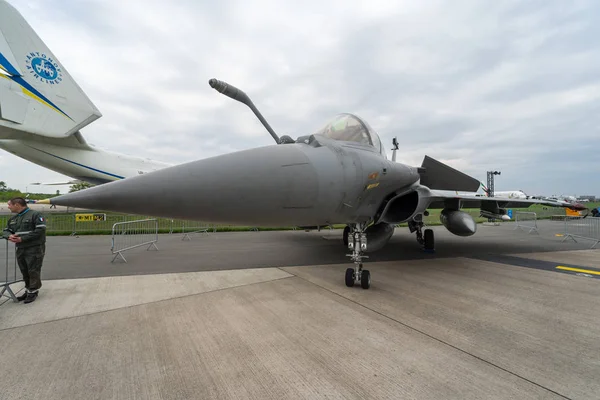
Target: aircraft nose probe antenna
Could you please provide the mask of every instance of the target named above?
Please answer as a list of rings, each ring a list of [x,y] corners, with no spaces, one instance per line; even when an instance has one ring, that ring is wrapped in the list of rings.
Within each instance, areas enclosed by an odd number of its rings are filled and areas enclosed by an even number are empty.
[[[399,145],[396,137],[395,136],[392,140],[393,145],[392,152],[393,150],[392,157],[392,161],[395,162],[396,160],[396,153],[399,148]]]
[[[223,94],[248,106],[275,140],[277,144],[288,143],[295,143],[295,141],[285,134],[280,139],[252,102],[245,92],[225,82],[213,78],[209,80],[209,85],[214,89]]]

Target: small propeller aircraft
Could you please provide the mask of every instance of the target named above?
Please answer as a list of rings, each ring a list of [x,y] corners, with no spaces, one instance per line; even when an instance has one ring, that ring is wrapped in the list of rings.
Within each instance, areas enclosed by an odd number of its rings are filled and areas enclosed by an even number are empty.
[[[363,120],[354,114],[340,114],[315,133],[293,139],[287,135],[279,137],[244,92],[222,81],[211,79],[208,84],[220,93],[245,104],[251,109],[273,138],[276,144],[227,154],[174,166],[49,199],[43,202],[59,205],[173,218],[193,219],[207,222],[241,224],[253,226],[296,226],[308,229],[337,224],[345,224],[343,238],[355,267],[346,269],[345,284],[350,287],[358,283],[366,290],[371,286],[371,274],[363,265],[364,253],[379,250],[389,241],[397,224],[405,222],[425,250],[434,250],[434,231],[424,228],[423,216],[429,215],[427,209],[442,209],[440,221],[452,233],[459,236],[470,236],[476,232],[477,225],[473,218],[460,208],[480,208],[483,213],[500,218],[507,213],[506,207],[527,207],[533,204],[545,204],[559,207],[564,205],[552,201],[480,197],[472,195],[449,195],[440,191],[477,192],[479,181],[426,155],[420,168],[388,160],[379,135]]]

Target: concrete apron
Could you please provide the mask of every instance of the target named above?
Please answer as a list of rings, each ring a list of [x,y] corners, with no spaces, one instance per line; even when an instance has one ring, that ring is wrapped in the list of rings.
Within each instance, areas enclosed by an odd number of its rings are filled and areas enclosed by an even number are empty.
[[[372,289],[346,288],[343,282],[344,265],[277,268],[45,281],[39,298],[32,304],[4,303],[0,308],[0,340],[4,370],[1,393],[8,399],[32,398],[163,399],[204,398],[417,398],[421,399],[542,398],[592,398],[600,391],[597,334],[600,330],[600,319],[591,317],[585,310],[597,310],[600,305],[599,281],[584,277],[468,259],[449,259],[371,263]]]

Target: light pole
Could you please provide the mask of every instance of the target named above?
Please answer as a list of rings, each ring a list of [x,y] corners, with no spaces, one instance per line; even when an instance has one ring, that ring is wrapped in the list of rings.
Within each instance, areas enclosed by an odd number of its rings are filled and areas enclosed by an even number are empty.
[[[501,175],[501,172],[497,171],[487,171],[487,179],[488,197],[494,197],[494,175]]]

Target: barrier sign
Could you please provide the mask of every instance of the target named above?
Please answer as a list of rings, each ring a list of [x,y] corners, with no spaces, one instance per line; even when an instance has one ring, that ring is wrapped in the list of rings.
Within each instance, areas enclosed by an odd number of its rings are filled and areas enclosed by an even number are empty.
[[[106,221],[106,214],[93,214],[89,213],[91,214],[77,214],[75,215],[76,219],[76,222],[87,222],[102,221]]]

